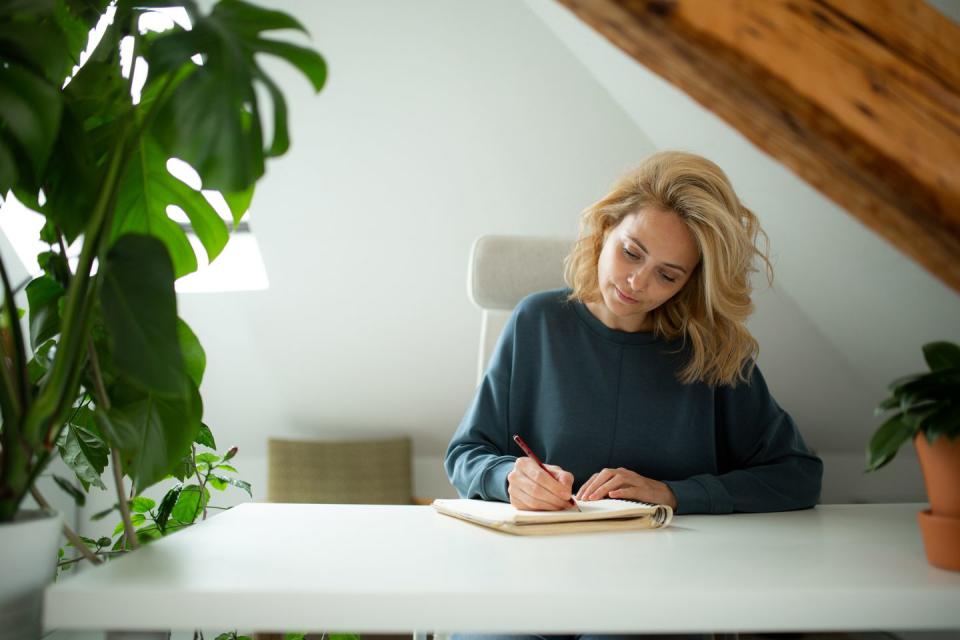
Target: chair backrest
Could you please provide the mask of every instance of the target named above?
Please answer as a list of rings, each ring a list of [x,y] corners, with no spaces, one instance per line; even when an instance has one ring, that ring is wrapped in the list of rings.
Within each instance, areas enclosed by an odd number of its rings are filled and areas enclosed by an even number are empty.
[[[527,236],[485,235],[476,239],[472,245],[468,275],[468,294],[471,301],[482,310],[482,320],[477,372],[477,382],[482,381],[491,353],[512,310],[520,300],[530,293],[564,287],[563,263],[574,243],[573,239]]]
[[[343,441],[268,439],[268,502],[364,504],[412,504],[412,479],[411,444],[408,436],[399,438]]]

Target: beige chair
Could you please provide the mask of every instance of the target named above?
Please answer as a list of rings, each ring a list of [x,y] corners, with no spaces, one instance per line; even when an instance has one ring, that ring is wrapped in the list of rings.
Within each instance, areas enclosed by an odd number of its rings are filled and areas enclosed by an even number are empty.
[[[267,497],[269,502],[379,504],[412,504],[412,471],[410,438],[402,438],[338,441],[268,439],[268,476]]]
[[[403,437],[389,439],[349,440],[293,440],[268,438],[268,475],[267,496],[268,502],[346,504],[410,504],[416,501],[412,496],[411,438]],[[411,640],[410,634],[365,634],[361,635],[361,640]],[[283,634],[271,633],[257,633],[254,640],[283,640]],[[312,633],[306,636],[308,640],[322,640],[326,634]],[[423,639],[423,634],[415,634],[414,638]]]

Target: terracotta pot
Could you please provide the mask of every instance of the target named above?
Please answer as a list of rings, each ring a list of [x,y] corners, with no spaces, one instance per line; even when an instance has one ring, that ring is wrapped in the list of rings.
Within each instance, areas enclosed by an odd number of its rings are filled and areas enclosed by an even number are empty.
[[[918,517],[928,561],[935,566],[960,572],[960,437],[952,440],[941,436],[931,445],[923,434],[918,434],[914,441],[920,461],[931,509],[920,513]]]
[[[960,518],[960,438],[950,439],[941,436],[931,445],[923,434],[919,434],[913,439],[919,457],[932,513],[937,516],[944,517]]]

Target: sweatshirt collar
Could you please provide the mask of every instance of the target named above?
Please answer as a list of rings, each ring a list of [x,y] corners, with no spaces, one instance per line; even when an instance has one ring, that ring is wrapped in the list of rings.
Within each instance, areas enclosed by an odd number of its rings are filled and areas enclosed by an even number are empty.
[[[609,328],[600,320],[592,314],[585,304],[578,300],[570,301],[577,314],[592,332],[604,339],[620,344],[653,344],[661,341],[653,331],[627,332]]]

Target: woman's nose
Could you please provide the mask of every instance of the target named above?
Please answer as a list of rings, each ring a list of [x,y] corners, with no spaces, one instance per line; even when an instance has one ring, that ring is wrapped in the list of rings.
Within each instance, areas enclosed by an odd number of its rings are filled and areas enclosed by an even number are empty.
[[[635,269],[628,278],[628,283],[631,287],[633,291],[643,291],[646,287],[647,281],[649,277],[649,273],[645,266]]]

